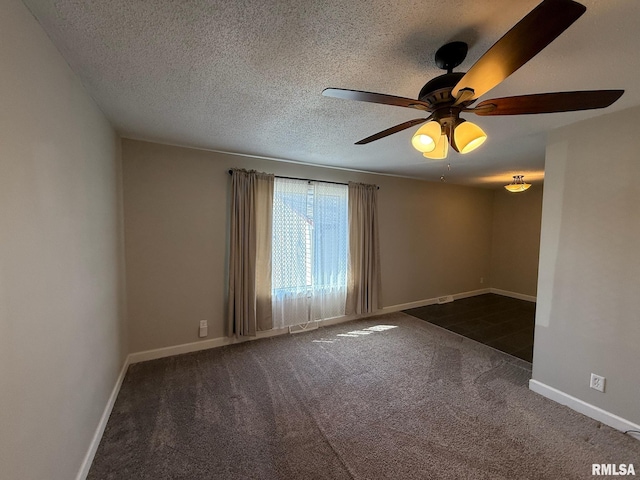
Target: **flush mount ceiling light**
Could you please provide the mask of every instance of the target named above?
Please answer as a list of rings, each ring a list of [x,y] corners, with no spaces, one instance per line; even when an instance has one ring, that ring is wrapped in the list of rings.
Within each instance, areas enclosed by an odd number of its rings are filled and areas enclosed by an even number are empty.
[[[321,93],[325,96],[409,108],[421,111],[423,116],[394,126],[359,141],[355,145],[364,145],[427,122],[429,122],[412,136],[412,145],[427,158],[445,158],[448,147],[439,143],[443,135],[451,147],[456,151],[463,154],[473,151],[485,142],[487,135],[476,125],[461,118],[461,114],[475,114],[481,116],[538,114],[606,108],[623,95],[624,90],[601,90],[543,93],[490,99],[474,104],[480,98],[529,61],[567,29],[586,11],[586,7],[572,0],[544,0],[500,39],[466,72],[453,72],[465,59],[469,47],[466,43],[457,41],[446,44],[436,51],[435,64],[447,72],[430,80],[423,86],[416,99],[365,91],[336,88],[327,88]]]
[[[523,192],[529,188],[530,188],[531,184],[525,183],[523,179],[524,175],[513,175],[513,181],[509,184],[504,186],[504,188],[513,193]]]

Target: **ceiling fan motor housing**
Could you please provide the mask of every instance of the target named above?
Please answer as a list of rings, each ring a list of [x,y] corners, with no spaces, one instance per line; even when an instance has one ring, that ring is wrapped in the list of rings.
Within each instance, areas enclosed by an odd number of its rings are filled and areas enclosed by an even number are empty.
[[[430,104],[432,108],[436,109],[443,104],[447,103],[452,104],[455,99],[450,93],[464,75],[464,72],[456,72],[454,73],[447,73],[434,78],[425,84],[421,90],[418,97],[420,101]]]

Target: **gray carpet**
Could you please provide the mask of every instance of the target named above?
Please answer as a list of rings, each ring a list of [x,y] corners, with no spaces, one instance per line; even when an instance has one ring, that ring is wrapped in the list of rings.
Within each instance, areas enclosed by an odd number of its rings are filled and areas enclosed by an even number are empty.
[[[530,364],[399,312],[294,335],[282,336],[132,365],[127,374],[89,474],[88,479],[450,479],[591,479],[591,463],[640,463],[640,442],[529,391]],[[374,328],[382,325],[396,328]]]

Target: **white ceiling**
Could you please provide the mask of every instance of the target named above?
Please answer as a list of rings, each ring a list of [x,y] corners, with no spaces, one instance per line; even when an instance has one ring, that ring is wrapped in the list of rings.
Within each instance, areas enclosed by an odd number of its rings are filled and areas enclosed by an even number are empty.
[[[640,104],[640,34],[640,2],[636,0],[583,0],[588,11],[545,50],[481,99],[544,92],[599,89],[626,89],[624,96],[608,109],[585,112],[507,117],[471,117],[489,134],[482,148],[463,156],[451,151],[446,161],[427,161],[409,145],[415,127],[364,146],[353,145],[356,141],[421,114],[413,109],[321,97],[324,87],[356,89],[416,98],[424,83],[443,72],[435,66],[434,53],[443,44],[457,39],[469,43],[468,59],[455,71],[465,71],[500,37],[540,2],[536,0],[394,0],[108,0],[23,0],[116,128],[125,137],[309,163],[437,180],[445,173],[450,183],[494,186],[504,184],[514,173],[524,173],[527,180],[543,178],[545,138],[549,129]]]

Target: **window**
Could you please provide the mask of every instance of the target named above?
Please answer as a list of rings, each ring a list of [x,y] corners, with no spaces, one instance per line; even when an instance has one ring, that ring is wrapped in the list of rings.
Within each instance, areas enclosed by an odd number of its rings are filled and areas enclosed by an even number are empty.
[[[316,320],[344,315],[347,283],[348,241],[348,187],[344,185],[280,178],[276,178],[274,186],[273,214],[272,275],[272,290],[274,329]]]

